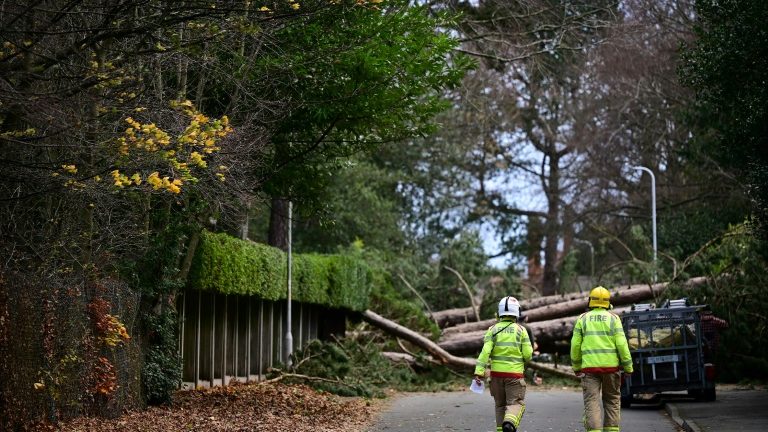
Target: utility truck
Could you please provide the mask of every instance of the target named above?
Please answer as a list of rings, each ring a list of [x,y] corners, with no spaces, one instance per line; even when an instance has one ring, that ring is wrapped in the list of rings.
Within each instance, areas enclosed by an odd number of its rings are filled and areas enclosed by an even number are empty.
[[[674,391],[687,391],[689,395],[701,400],[712,401],[716,400],[715,381],[715,366],[712,358],[715,350],[713,332],[709,331],[707,322],[702,323],[702,318],[708,309],[706,305],[687,305],[687,299],[669,300],[660,307],[656,308],[649,304],[638,304],[620,316],[632,356],[634,372],[623,380],[621,391],[621,407],[629,407],[637,394],[655,394]]]

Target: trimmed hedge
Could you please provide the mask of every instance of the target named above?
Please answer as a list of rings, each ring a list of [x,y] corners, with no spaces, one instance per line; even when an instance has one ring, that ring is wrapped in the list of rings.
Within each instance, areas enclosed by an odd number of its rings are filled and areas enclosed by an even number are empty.
[[[187,284],[192,289],[211,290],[227,294],[253,295],[268,300],[281,300],[287,298],[286,272],[287,268],[287,258],[284,252],[274,247],[234,238],[225,234],[203,231],[197,248]],[[372,286],[371,270],[360,254],[353,252],[342,255],[293,254],[292,289],[292,298],[301,302],[360,311],[367,308]]]

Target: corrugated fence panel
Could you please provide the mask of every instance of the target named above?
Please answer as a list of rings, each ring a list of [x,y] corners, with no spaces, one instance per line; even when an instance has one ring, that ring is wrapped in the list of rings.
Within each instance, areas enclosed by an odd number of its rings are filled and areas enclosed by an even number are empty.
[[[186,291],[179,299],[179,347],[182,363],[183,387],[189,388],[217,386],[229,384],[233,380],[243,382],[263,379],[268,369],[284,362],[284,346],[286,311],[286,303],[262,300],[254,297],[197,291]],[[294,351],[304,348],[312,340],[325,334],[319,320],[325,309],[318,306],[293,302],[291,331],[294,343]],[[338,317],[339,311],[326,311],[328,315]]]

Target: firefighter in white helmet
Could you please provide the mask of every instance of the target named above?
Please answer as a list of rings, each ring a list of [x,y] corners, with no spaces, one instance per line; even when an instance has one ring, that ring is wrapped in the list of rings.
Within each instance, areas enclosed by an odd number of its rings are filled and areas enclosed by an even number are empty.
[[[570,353],[573,370],[581,379],[585,411],[584,416],[584,424],[587,432],[620,432],[620,389],[622,372],[631,374],[633,370],[632,360],[620,318],[610,311],[610,292],[601,285],[590,290],[588,306],[590,310],[577,318],[573,330]]]
[[[479,384],[484,378],[488,369],[490,369],[490,390],[495,402],[496,432],[516,432],[525,409],[524,401],[526,388],[524,377],[525,364],[531,360],[532,352],[532,347],[527,331],[517,321],[520,316],[520,306],[518,300],[513,297],[509,296],[501,299],[498,305],[498,322],[489,328],[484,337],[484,344],[478,359],[474,374],[474,378]]]

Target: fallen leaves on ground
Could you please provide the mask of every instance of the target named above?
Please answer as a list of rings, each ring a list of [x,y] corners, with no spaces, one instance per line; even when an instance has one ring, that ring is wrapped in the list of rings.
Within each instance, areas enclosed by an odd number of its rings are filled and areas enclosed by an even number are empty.
[[[239,384],[211,389],[178,391],[171,406],[151,407],[143,411],[133,411],[115,419],[91,418],[79,418],[59,424],[57,430],[64,432],[107,431],[164,431],[285,431],[346,432],[360,430],[370,421],[376,405],[360,398],[343,398],[327,393],[317,391],[305,385],[274,383]]]

